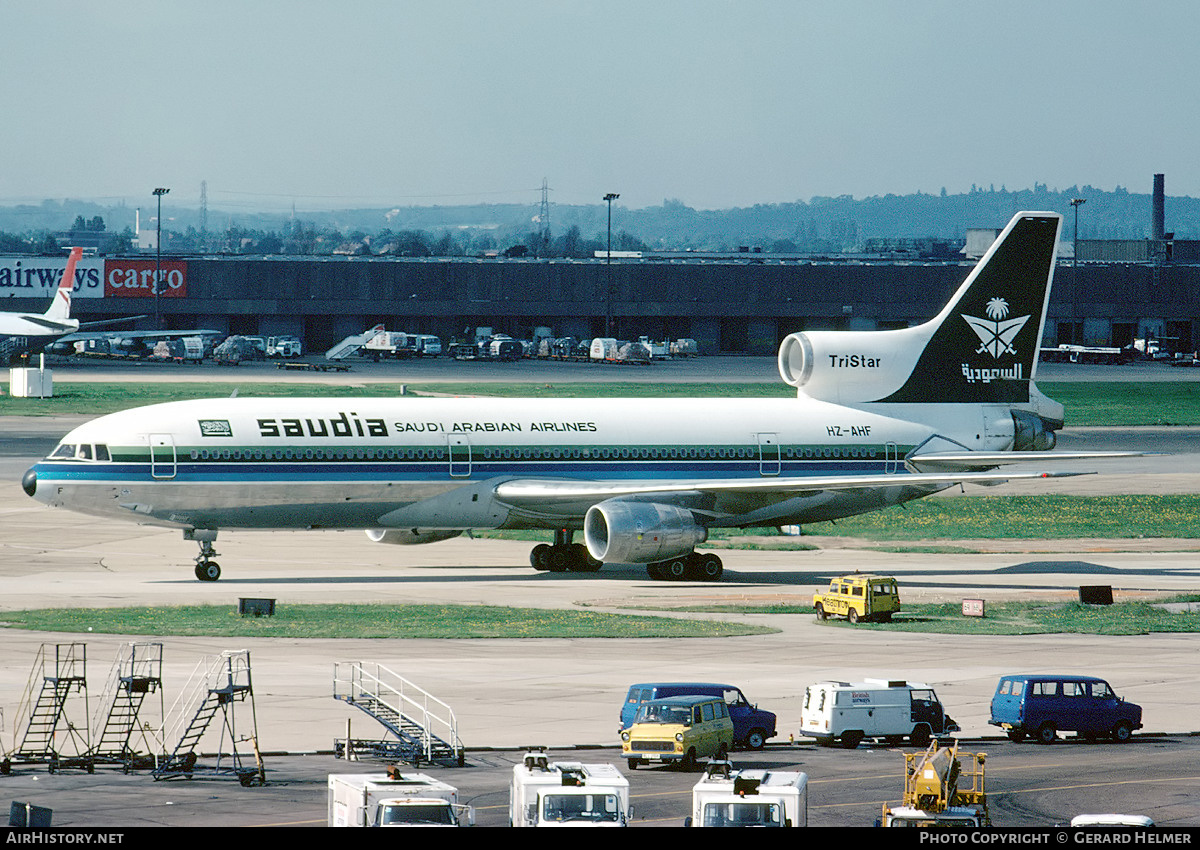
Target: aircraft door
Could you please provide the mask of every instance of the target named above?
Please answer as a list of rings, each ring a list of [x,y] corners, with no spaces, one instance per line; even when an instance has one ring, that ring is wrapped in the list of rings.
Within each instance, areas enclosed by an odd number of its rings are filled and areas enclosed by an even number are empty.
[[[896,474],[900,463],[899,452],[897,444],[889,441],[885,445],[885,459],[884,470],[885,474]]]
[[[149,434],[148,439],[150,458],[150,469],[152,478],[159,480],[173,479],[176,474],[177,455],[173,435],[169,434]]]
[[[760,476],[778,476],[781,471],[781,460],[779,443],[777,433],[761,433],[757,434],[760,466]]]
[[[453,478],[468,478],[471,474],[472,453],[468,435],[460,432],[453,432],[447,436],[449,459],[449,475]]]

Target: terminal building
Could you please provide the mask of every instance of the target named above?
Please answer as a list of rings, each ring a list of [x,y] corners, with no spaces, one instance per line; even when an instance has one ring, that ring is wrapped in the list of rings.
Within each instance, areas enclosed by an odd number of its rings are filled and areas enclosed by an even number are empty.
[[[84,281],[73,302],[73,314],[84,322],[136,316],[134,327],[209,328],[228,334],[300,336],[307,352],[323,352],[344,338],[382,323],[390,330],[435,334],[447,341],[485,326],[517,338],[529,338],[541,327],[554,336],[672,339],[695,338],[702,353],[773,354],[785,335],[801,330],[894,328],[918,323],[934,316],[969,272],[973,263],[867,262],[766,258],[749,259],[576,261],[361,258],[174,257],[162,260],[163,293],[153,295],[154,259],[84,258]],[[1080,258],[1058,262],[1043,343],[1125,347],[1137,339],[1170,339],[1174,350],[1195,351],[1200,324],[1200,263],[1154,256],[1155,245],[1135,245],[1145,259],[1090,260],[1092,250],[1112,251],[1112,245],[1079,243]],[[14,297],[3,298],[6,310],[43,310],[50,296]],[[6,264],[34,265],[37,258],[0,258],[0,290]]]

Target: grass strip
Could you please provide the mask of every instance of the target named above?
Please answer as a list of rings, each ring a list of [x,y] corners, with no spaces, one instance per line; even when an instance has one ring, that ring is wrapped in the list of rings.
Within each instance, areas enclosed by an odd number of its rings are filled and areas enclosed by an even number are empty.
[[[82,609],[40,609],[0,612],[0,626],[37,631],[165,636],[274,637],[295,639],[364,638],[442,639],[489,638],[677,638],[724,637],[771,633],[774,629],[711,620],[617,614],[572,610],[460,605],[316,605],[277,603],[273,617],[241,617],[234,606],[203,605]]]
[[[903,603],[903,610],[889,623],[860,623],[853,626],[843,619],[832,618],[821,625],[829,627],[871,631],[965,635],[1009,635],[1069,633],[1095,635],[1141,635],[1153,633],[1200,633],[1200,610],[1173,612],[1160,606],[1166,602],[1200,602],[1200,595],[1192,594],[1173,597],[1156,602],[1140,601],[1121,601],[1109,606],[1083,605],[1075,602],[1019,601],[986,603],[986,617],[964,617],[961,612],[961,603]],[[770,604],[761,606],[719,605],[671,608],[680,612],[728,614],[794,614],[815,616],[811,605]]]
[[[1200,494],[1132,494],[1086,497],[1053,494],[1046,495],[975,496],[918,500],[893,509],[841,519],[835,523],[804,526],[807,532],[881,540],[1026,539],[1125,538],[1195,538],[1200,536]]]

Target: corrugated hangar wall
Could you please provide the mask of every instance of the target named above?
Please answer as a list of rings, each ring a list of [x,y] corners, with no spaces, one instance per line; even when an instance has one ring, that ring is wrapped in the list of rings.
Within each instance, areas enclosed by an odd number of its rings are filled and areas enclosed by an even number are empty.
[[[597,336],[604,334],[606,313],[612,315],[614,336],[698,339],[703,350],[772,354],[784,335],[802,329],[894,327],[922,321],[936,314],[970,271],[970,265],[622,261],[609,264],[593,261],[402,260],[375,258],[187,258],[188,297],[162,300],[167,324],[176,328],[204,326],[237,333],[296,333],[304,336],[308,350],[324,350],[345,336],[383,322],[389,329],[452,336],[481,325],[521,338],[544,326],[556,335]],[[1179,265],[1063,263],[1057,268],[1046,341],[1055,345],[1061,327],[1104,327],[1151,322],[1169,323],[1192,338],[1200,312],[1200,266]],[[104,301],[77,300],[80,318],[106,313]]]

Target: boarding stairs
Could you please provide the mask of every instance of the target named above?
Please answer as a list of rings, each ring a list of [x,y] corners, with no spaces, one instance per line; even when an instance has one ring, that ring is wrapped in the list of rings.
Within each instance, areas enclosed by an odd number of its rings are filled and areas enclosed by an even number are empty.
[[[382,665],[363,662],[339,662],[334,665],[334,697],[362,710],[383,725],[391,737],[380,740],[353,739],[348,733],[345,739],[335,742],[336,755],[345,759],[364,758],[404,761],[416,765],[432,762],[463,765],[465,758],[456,717],[447,704]]]
[[[363,346],[375,335],[383,329],[383,325],[378,325],[360,334],[355,334],[347,337],[327,351],[324,356],[327,360],[342,360],[360,352]]]
[[[249,652],[241,650],[227,652],[200,661],[183,692],[169,711],[172,721],[164,740],[177,742],[152,773],[155,779],[179,777],[190,778],[196,773],[236,777],[245,786],[266,781],[258,741]],[[218,715],[220,736],[215,766],[198,765],[197,746]],[[239,751],[238,745],[248,742],[252,744],[254,765],[249,763],[249,754]]]
[[[15,728],[25,727],[21,740],[0,764],[0,772],[7,773],[13,763],[46,764],[51,774],[63,767],[82,767],[93,773],[94,767],[90,754],[90,731],[86,719],[88,715],[88,695],[86,677],[86,643],[70,643],[66,644],[44,644],[40,647],[18,707]],[[81,712],[84,720],[78,725],[70,716]]]
[[[157,766],[162,751],[161,726],[164,716],[162,682],[162,643],[128,643],[121,646],[110,672],[92,726],[98,740],[90,753],[97,763],[121,764],[127,774],[131,769]],[[157,695],[157,710],[158,736],[152,722],[145,720],[141,715],[146,698]]]
[[[0,341],[0,363],[5,364],[10,364],[21,355],[28,351],[29,342],[27,337],[9,337]]]

